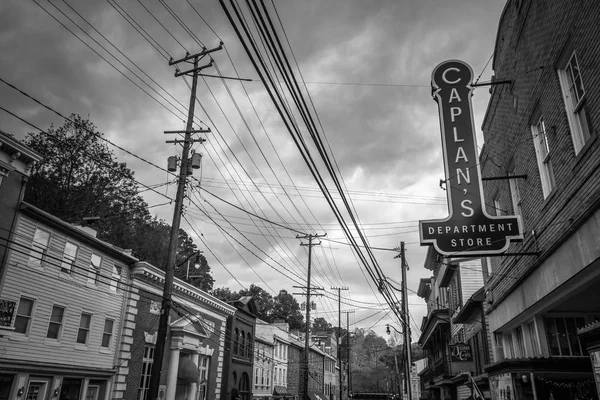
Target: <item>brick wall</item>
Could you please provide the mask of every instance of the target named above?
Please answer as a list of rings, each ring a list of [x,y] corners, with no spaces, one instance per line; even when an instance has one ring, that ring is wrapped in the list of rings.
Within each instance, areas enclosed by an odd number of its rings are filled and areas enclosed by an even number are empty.
[[[525,238],[524,242],[511,245],[508,252],[542,251],[541,257],[526,256],[492,257],[493,274],[486,283],[486,289],[491,290],[495,304],[517,287],[523,278],[540,264],[569,233],[569,228],[596,203],[600,196],[600,143],[596,132],[600,126],[600,78],[598,61],[600,57],[597,23],[600,19],[600,2],[593,0],[550,0],[542,2],[524,0],[520,9],[510,0],[499,26],[494,63],[494,72],[498,80],[511,79],[512,85],[497,85],[492,87],[492,95],[483,126],[485,144],[480,157],[483,177],[506,175],[514,164],[515,174],[526,174],[528,178],[516,180],[520,193]],[[585,148],[576,156],[571,135],[558,75],[556,70],[561,56],[576,51],[586,93],[584,103],[587,112],[591,138]],[[543,195],[531,130],[535,115],[543,116],[548,134],[549,155],[554,175],[555,187],[546,199]],[[513,213],[508,180],[484,181],[484,190],[489,213],[494,214],[492,198],[499,198],[502,208]]]

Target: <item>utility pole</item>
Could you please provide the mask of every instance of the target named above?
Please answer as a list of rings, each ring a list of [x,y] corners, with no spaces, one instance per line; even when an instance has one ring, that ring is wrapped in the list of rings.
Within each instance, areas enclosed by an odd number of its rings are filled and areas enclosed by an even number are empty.
[[[305,343],[305,352],[304,367],[305,365],[303,386],[304,392],[304,399],[308,400],[309,374],[309,345],[310,323],[310,311],[311,305],[310,301],[311,291],[311,263],[312,247],[321,244],[321,242],[317,243],[312,242],[314,238],[318,238],[326,236],[326,234],[321,235],[311,234],[301,236],[295,236],[299,239],[308,239],[308,243],[301,243],[301,246],[308,246],[308,267],[306,293],[306,320]]]
[[[166,131],[165,133],[173,133],[184,134],[184,140],[167,141],[167,143],[183,143],[175,205],[171,229],[161,309],[149,389],[148,399],[156,400],[158,396],[163,358],[167,336],[169,316],[172,302],[172,289],[174,277],[174,270],[177,252],[179,231],[182,211],[186,180],[188,173],[188,160],[191,142],[204,142],[206,139],[192,139],[192,133],[205,132],[210,132],[210,130],[193,130],[193,124],[196,96],[198,72],[213,65],[212,59],[208,64],[198,67],[199,60],[211,53],[222,49],[222,44],[215,48],[208,51],[205,47],[200,53],[193,55],[186,54],[182,59],[169,61],[170,66],[183,62],[193,63],[193,68],[183,72],[176,70],[175,76],[192,75],[192,84],[186,131]],[[167,387],[166,399],[172,399],[175,395],[175,388]]]
[[[347,340],[346,354],[347,362],[347,383],[348,381],[347,390],[347,399],[350,400],[351,398],[351,377],[350,354],[350,337],[349,326],[350,328],[349,319],[349,315],[350,313],[354,313],[354,311],[346,311],[347,331]]]
[[[408,266],[405,259],[405,243],[401,241],[400,249],[400,253],[402,277],[402,293],[404,328],[405,353],[406,365],[406,378],[407,382],[406,384],[408,400],[412,400],[412,382],[411,378],[412,366],[411,341],[410,324],[410,319],[408,307],[407,285],[406,270]]]
[[[342,374],[341,351],[340,345],[341,327],[341,290],[348,290],[348,287],[331,287],[331,289],[338,291],[338,324],[337,347],[337,355],[339,370],[339,400],[342,400],[342,394],[343,390],[342,386]]]

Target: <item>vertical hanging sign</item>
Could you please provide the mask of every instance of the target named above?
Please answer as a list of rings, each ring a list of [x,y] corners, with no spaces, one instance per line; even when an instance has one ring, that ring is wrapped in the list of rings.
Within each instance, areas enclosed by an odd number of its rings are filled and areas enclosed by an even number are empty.
[[[446,179],[446,189],[449,207],[449,217],[445,219],[420,221],[420,229],[421,245],[433,245],[437,252],[445,256],[458,255],[499,254],[507,249],[511,240],[522,240],[521,220],[519,216],[490,216],[486,212],[481,180],[471,102],[473,72],[468,64],[457,60],[450,60],[437,65],[432,74],[433,99],[438,103],[442,137],[442,141]]]

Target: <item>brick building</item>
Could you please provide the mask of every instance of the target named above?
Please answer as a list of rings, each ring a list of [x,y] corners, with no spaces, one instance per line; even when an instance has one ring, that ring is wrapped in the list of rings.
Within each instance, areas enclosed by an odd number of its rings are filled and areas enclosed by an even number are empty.
[[[486,258],[485,263],[485,304],[493,346],[493,362],[487,366],[493,398],[554,399],[598,398],[593,376],[600,377],[600,354],[578,337],[578,331],[589,336],[595,321],[600,318],[600,145],[597,137],[600,126],[600,44],[599,40],[600,2],[593,0],[568,1],[564,0],[509,0],[500,18],[495,46],[493,66],[496,84],[491,87],[491,96],[482,128],[485,141],[480,159],[489,214],[521,214],[525,240],[511,245],[507,252],[523,255]],[[484,180],[491,177],[507,179]]]

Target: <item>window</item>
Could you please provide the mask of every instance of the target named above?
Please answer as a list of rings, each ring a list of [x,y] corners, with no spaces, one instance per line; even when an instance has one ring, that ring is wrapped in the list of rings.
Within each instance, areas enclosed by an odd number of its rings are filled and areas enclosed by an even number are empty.
[[[74,265],[77,253],[78,246],[72,243],[67,242],[64,249],[63,260],[61,264],[61,271],[70,274]]]
[[[250,333],[247,334],[246,345],[246,350],[247,356],[248,358],[252,358],[252,337]]]
[[[65,308],[60,306],[54,305],[52,311],[47,333],[47,338],[59,340],[61,334],[65,309]]]
[[[36,228],[34,235],[32,246],[29,257],[28,264],[41,265],[45,260],[47,254],[50,235],[49,232],[39,228]]]
[[[18,333],[27,334],[30,326],[33,313],[34,300],[29,298],[21,297],[19,301],[19,306],[18,306],[15,320],[14,325],[14,331]]]
[[[110,347],[113,332],[114,320],[112,319],[108,319],[108,317],[105,321],[102,338],[101,347],[107,348]]]
[[[208,389],[208,377],[209,361],[209,357],[205,356],[200,356],[199,361],[199,375],[200,379],[199,386],[199,396],[198,400],[206,400]]]
[[[494,201],[494,211],[496,216],[502,216],[503,214],[503,212],[501,204],[499,200],[500,199],[496,197],[493,201]]]
[[[259,383],[259,370],[258,366],[255,370],[255,385],[258,385]]]
[[[538,338],[537,332],[534,319],[527,324],[527,332],[528,344],[531,349],[531,356],[536,357],[540,357],[542,356],[539,343]]]
[[[243,372],[240,378],[239,384],[238,385],[239,393],[241,400],[250,400],[250,380],[248,374],[245,372]]]
[[[524,340],[524,334],[522,326],[520,326],[516,329],[514,337],[515,341],[515,349],[516,353],[515,356],[518,357],[525,357],[526,355]]]
[[[110,283],[109,288],[110,291],[117,292],[121,287],[122,267],[118,266],[115,264],[113,264],[113,268],[112,275]]]
[[[559,69],[558,73],[565,104],[570,129],[576,155],[578,154],[589,139],[590,135],[586,112],[584,105],[585,91],[580,70],[575,52],[573,52],[563,68]]]
[[[531,127],[536,155],[541,181],[544,198],[548,196],[552,190],[554,183],[554,179],[551,162],[550,161],[550,150],[548,142],[548,138],[544,120],[541,117],[536,124]]]
[[[246,339],[245,332],[243,329],[240,334],[239,354],[240,354],[241,357],[245,357],[246,355],[245,351],[246,349]]]
[[[518,185],[518,178],[509,178],[510,191],[513,208],[513,213],[516,215],[522,215],[521,204],[521,198]],[[516,174],[514,168],[508,172],[508,176],[515,176]]]
[[[233,354],[236,355],[238,354],[239,348],[239,330],[236,328],[235,330],[234,337]]]
[[[149,388],[151,376],[152,367],[154,358],[154,346],[146,345],[144,351],[142,363],[142,368],[139,388],[138,391],[138,400],[147,400],[147,395]]]
[[[89,268],[88,281],[89,284],[93,284],[97,285],[99,280],[100,274],[100,270],[102,258],[98,255],[96,254],[92,254]]]
[[[585,321],[583,317],[547,317],[545,321],[548,345],[551,356],[565,357],[574,356],[588,356],[582,347],[576,332],[577,328],[581,328],[585,325]]]
[[[81,315],[78,332],[76,342],[82,344],[87,344],[90,328],[92,315],[87,313],[82,313]]]

